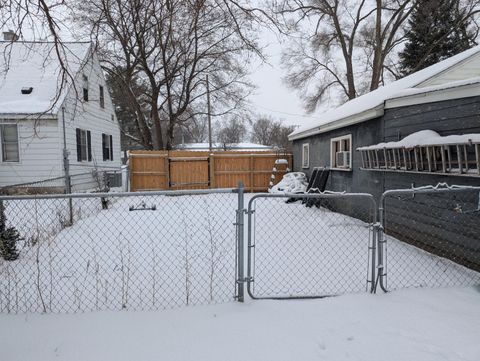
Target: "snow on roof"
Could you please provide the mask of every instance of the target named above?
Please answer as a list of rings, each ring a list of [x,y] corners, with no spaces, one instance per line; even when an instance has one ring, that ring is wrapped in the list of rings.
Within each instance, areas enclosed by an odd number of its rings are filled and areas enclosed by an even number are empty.
[[[58,93],[61,82],[61,67],[53,43],[47,42],[0,42],[0,114],[32,114],[48,112],[55,113],[67,91],[65,85],[61,93]],[[61,55],[69,72],[73,77],[77,73],[90,48],[90,43],[65,43]],[[22,88],[30,88],[34,88],[30,94],[22,94]]]
[[[393,99],[398,98],[420,94],[439,91],[470,85],[476,84],[480,83],[480,77],[473,77],[466,79],[453,81],[447,83],[418,88],[407,88],[398,92],[398,93],[389,98],[389,100]]]
[[[212,143],[212,148],[217,150],[226,148],[230,150],[270,150],[274,149],[270,146],[267,146],[259,144],[251,143],[238,143],[232,144],[216,143]],[[180,144],[175,147],[176,149],[195,150],[203,150],[201,151],[209,150],[209,143],[183,143],[185,144]]]
[[[441,136],[436,132],[432,130],[423,130],[418,132],[410,134],[410,135],[399,141],[395,142],[380,143],[375,145],[360,147],[356,149],[360,151],[367,150],[375,150],[387,148],[389,149],[406,148],[412,148],[418,146],[431,146],[455,144],[461,144],[480,143],[480,134],[467,134],[459,135]]]
[[[353,124],[383,115],[383,105],[386,100],[396,96],[402,91],[409,88],[414,88],[422,83],[435,76],[464,61],[474,55],[480,52],[480,45],[472,48],[412,74],[366,94],[351,100],[336,108],[325,112],[319,115],[317,119],[309,122],[301,126],[289,135],[290,140],[300,139],[311,135],[338,128],[346,125]]]

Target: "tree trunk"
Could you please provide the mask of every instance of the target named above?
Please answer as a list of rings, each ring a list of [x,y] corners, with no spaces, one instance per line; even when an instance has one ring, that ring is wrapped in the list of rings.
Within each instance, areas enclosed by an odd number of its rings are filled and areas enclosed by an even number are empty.
[[[376,9],[375,39],[374,46],[374,56],[372,64],[372,76],[371,80],[370,91],[377,89],[380,83],[381,76],[382,72],[382,66],[383,62],[382,55],[382,48],[383,44],[382,33],[382,0],[377,0],[376,3],[377,8]]]

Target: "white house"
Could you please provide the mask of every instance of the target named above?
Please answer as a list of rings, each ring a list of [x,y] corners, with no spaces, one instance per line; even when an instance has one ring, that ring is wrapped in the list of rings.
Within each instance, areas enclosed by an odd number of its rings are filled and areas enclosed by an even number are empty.
[[[121,165],[120,132],[112,103],[98,58],[90,43],[64,43],[58,50],[52,42],[14,42],[0,42],[0,187],[18,184],[36,182],[59,177],[56,186],[63,186],[66,172],[71,175],[72,189],[78,191],[97,188],[104,172],[119,170]],[[68,71],[62,71],[61,62]],[[50,182],[44,186],[53,186]],[[56,53],[60,50],[60,58]]]

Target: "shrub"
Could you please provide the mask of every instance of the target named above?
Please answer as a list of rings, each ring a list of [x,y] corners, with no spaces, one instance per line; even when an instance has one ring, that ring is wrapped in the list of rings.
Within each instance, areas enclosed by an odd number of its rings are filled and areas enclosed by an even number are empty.
[[[17,247],[18,242],[23,239],[15,227],[7,227],[6,222],[5,210],[2,202],[0,200],[0,256],[7,261],[13,261],[18,258],[19,254]]]

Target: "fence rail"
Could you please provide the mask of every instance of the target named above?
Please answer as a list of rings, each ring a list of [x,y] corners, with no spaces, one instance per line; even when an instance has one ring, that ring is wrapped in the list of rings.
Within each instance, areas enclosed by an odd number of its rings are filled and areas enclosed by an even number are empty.
[[[232,188],[237,186],[238,182],[243,182],[246,190],[251,192],[266,191],[271,180],[272,171],[276,176],[276,181],[280,180],[288,168],[292,169],[292,163],[293,159],[291,154],[264,152],[248,153],[233,151],[212,152],[182,151],[131,151],[129,155],[130,177],[131,191],[149,190],[224,188]],[[284,159],[288,160],[288,166],[283,167],[275,164],[277,159]]]

